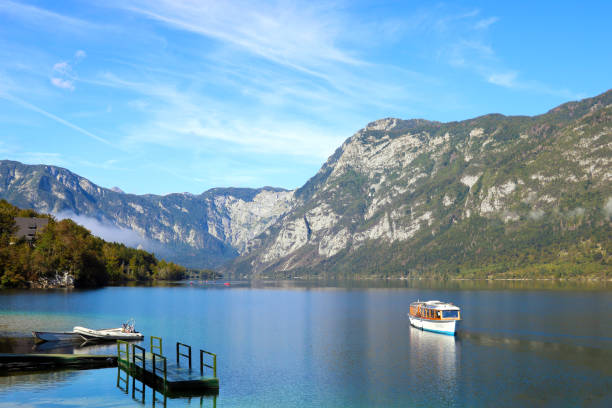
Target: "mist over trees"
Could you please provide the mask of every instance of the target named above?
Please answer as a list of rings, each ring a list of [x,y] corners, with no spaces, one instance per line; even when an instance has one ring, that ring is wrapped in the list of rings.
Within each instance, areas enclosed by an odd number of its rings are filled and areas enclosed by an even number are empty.
[[[183,266],[157,259],[154,254],[138,249],[131,248],[121,243],[107,242],[95,236],[88,230],[69,219],[58,221],[49,215],[42,215],[32,210],[26,210],[13,206],[4,200],[0,200],[0,286],[6,288],[20,288],[38,285],[39,281],[52,280],[58,275],[68,274],[73,277],[75,287],[93,287],[100,286],[113,282],[158,280],[176,280],[184,277],[186,270]],[[49,223],[32,241],[16,237],[15,217],[43,217],[49,219]]]

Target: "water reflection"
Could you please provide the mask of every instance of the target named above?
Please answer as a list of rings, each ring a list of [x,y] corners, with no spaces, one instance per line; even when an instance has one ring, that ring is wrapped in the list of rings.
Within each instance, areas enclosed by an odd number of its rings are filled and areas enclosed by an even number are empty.
[[[448,279],[444,280],[436,279],[362,279],[358,280],[347,279],[311,280],[293,279],[295,280],[273,281],[259,280],[230,282],[233,287],[296,289],[313,289],[332,288],[355,289],[421,289],[444,290],[571,290],[610,291],[612,283],[608,281],[552,280],[530,280],[514,279],[502,280]],[[214,287],[216,282],[210,280],[204,284],[198,281],[194,281],[192,286]],[[191,283],[183,281],[183,286]]]
[[[31,353],[54,354],[116,354],[117,347],[115,342],[95,343],[87,342],[53,341],[36,344],[33,337],[24,337],[23,335],[18,337],[0,337],[0,353],[9,353],[24,354]],[[135,341],[130,343],[138,344],[142,343],[142,341]]]
[[[172,405],[210,407],[216,408],[217,398],[217,393],[209,394],[185,394],[187,393],[176,394],[165,392],[162,388],[158,389],[145,384],[139,379],[131,375],[124,369],[117,367],[116,386],[126,397],[130,396],[132,400],[146,406],[150,403],[151,407],[165,407]]]
[[[610,363],[612,360],[612,349],[581,345],[569,342],[555,341],[543,341],[530,338],[498,336],[474,332],[464,331],[459,334],[461,341],[468,341],[479,346],[483,346],[510,350],[514,352],[520,352],[529,353],[556,361],[564,361],[593,370],[600,371],[603,375],[612,377],[612,367]]]
[[[125,320],[126,311],[137,319],[139,330],[148,335],[161,335],[170,345],[177,341],[202,345],[219,355],[219,376],[222,381],[219,405],[280,407],[291,406],[394,407],[417,406],[612,406],[612,315],[612,296],[606,290],[545,290],[514,290],[528,282],[449,282],[445,289],[418,288],[430,284],[422,280],[403,290],[372,288],[369,281],[342,288],[332,282],[326,287],[317,287],[321,282],[252,283],[262,288],[232,282],[230,287],[199,284],[161,287],[113,287],[95,291],[39,292],[0,293],[0,333],[28,332],[43,327],[47,330],[64,330],[82,322],[91,327],[108,327],[110,323]],[[0,405],[49,406],[84,400],[82,406],[140,406],[132,397],[132,378],[116,387],[116,369],[82,371],[67,380],[43,380],[57,375],[46,373],[31,377],[34,384],[20,383],[0,390]],[[460,305],[464,312],[457,338],[411,329],[406,314],[412,301],[417,299],[440,299]],[[24,352],[34,346],[0,338],[0,348]],[[152,389],[146,388],[145,405],[163,405],[161,393],[153,400]],[[61,352],[115,353],[98,345],[91,349],[75,348]],[[168,406],[187,406],[187,399],[167,400]],[[455,290],[457,285],[472,285],[474,290]],[[553,282],[544,282],[536,287],[553,288]],[[511,287],[507,290],[496,290],[498,285]],[[211,399],[204,399],[204,405],[212,405]],[[367,285],[367,289],[357,289],[358,284]],[[198,397],[191,404],[199,405]],[[55,352],[41,349],[35,352]]]
[[[6,375],[0,375],[0,390],[14,388],[12,387],[26,386],[30,388],[38,387],[53,388],[60,384],[72,381],[82,372],[80,371],[64,370],[47,372],[43,375],[36,373],[16,372],[6,373]]]
[[[425,331],[410,327],[409,337],[410,359],[408,364],[416,390],[422,387],[427,394],[437,395],[439,399],[438,404],[447,401],[456,401],[458,392],[457,379],[457,369],[459,365],[459,344],[455,336],[444,335]],[[437,373],[432,379],[432,373]]]

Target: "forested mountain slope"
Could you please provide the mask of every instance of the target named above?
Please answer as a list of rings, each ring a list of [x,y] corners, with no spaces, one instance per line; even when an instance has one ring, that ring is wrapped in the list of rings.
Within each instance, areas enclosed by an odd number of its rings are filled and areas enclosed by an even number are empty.
[[[226,271],[237,276],[353,275],[396,276],[427,274],[471,276],[532,276],[539,275],[562,276],[605,273],[610,271],[612,244],[612,90],[596,97],[564,104],[542,115],[531,117],[493,114],[459,122],[443,123],[421,120],[384,119],[373,122],[348,139],[304,186],[295,191],[295,205],[267,230],[252,240],[246,252],[227,267]]]
[[[125,236],[124,232],[133,232],[132,245],[143,247],[159,255],[188,266],[200,268],[216,266],[244,251],[249,239],[261,232],[289,208],[293,200],[293,193],[282,189],[267,187],[258,189],[240,188],[215,188],[198,195],[180,193],[161,196],[125,194],[119,190],[103,188],[82,177],[62,168],[46,165],[28,165],[13,161],[3,160],[0,164],[0,197],[17,206],[74,218],[85,216],[117,228],[117,236]],[[112,235],[105,239],[113,240]]]

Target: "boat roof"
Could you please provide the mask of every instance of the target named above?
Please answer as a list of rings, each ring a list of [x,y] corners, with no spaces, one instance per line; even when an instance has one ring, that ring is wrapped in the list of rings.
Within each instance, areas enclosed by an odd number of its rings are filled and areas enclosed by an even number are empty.
[[[421,301],[413,302],[410,306],[423,305],[430,309],[441,310],[459,310],[461,309],[457,306],[456,306],[451,303],[447,303],[436,300],[433,300],[429,301]]]

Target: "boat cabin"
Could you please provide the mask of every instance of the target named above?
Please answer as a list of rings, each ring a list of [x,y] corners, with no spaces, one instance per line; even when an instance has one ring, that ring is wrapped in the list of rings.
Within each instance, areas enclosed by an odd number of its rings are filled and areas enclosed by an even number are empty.
[[[413,302],[410,306],[410,315],[416,317],[423,319],[444,321],[453,320],[460,320],[460,308],[450,303],[446,303],[438,301],[428,301],[426,302]]]

